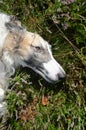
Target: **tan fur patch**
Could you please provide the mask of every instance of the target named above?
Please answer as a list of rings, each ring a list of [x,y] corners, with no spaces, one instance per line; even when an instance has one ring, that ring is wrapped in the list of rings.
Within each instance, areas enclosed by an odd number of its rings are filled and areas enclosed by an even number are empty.
[[[20,44],[23,39],[23,37],[21,37],[21,36],[17,34],[9,33],[6,38],[4,42],[4,47],[3,45],[4,50],[12,51],[16,50],[14,49],[17,48]]]
[[[29,54],[33,53],[34,49],[33,51],[32,46],[36,47],[34,46],[40,46],[40,42],[41,44],[40,40],[41,42],[40,37],[38,34],[31,33],[29,32],[27,33],[26,34],[24,38],[20,45],[20,49],[21,55],[23,55],[27,57],[27,55],[31,55]]]

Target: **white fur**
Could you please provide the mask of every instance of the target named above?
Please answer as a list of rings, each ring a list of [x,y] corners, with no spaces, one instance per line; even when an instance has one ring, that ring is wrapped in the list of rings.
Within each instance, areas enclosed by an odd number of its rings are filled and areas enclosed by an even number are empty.
[[[0,103],[0,117],[4,115],[7,111],[6,106],[7,106],[6,102],[2,101],[4,102]]]
[[[5,26],[5,23],[8,22],[9,22],[10,18],[8,15],[4,14],[1,13],[0,16],[0,51],[2,49],[4,41],[8,33],[8,31]]]
[[[7,51],[5,51],[3,55],[4,61],[9,65],[13,65],[14,63],[13,59],[12,59]]]
[[[0,102],[2,102],[3,101],[5,92],[4,91],[1,87],[0,90]]]

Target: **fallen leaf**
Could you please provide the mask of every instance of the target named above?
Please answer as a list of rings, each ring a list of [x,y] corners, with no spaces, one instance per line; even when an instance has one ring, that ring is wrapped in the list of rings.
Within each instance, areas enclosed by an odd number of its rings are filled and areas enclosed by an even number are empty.
[[[23,115],[22,114],[21,119],[26,122],[28,118],[27,115]]]
[[[43,95],[42,98],[42,105],[46,106],[48,103],[48,98],[47,97]]]

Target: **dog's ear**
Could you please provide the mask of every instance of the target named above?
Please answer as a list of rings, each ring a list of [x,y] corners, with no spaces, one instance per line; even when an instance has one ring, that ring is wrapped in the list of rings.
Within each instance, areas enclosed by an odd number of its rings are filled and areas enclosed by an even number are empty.
[[[3,48],[7,48],[7,46],[11,46],[11,48],[14,48],[14,46],[17,50],[18,47],[15,45],[19,45],[19,42],[20,44],[23,39],[25,34],[25,32],[26,30],[20,25],[15,22],[11,21],[9,22],[8,22],[5,24],[6,28],[10,31],[9,32],[5,40],[4,46],[6,46]]]
[[[5,25],[10,32],[13,33],[20,34],[18,33],[22,33],[26,30],[21,26],[20,26],[16,23],[11,22],[7,22]]]

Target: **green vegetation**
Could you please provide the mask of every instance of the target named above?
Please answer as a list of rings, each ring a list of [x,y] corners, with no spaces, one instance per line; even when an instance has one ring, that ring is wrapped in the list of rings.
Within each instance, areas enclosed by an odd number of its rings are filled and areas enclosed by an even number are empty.
[[[14,130],[85,130],[86,124],[85,115],[86,117],[86,108],[85,104],[86,96],[86,1],[84,0],[8,0],[0,0],[0,11],[7,13],[11,15],[15,15],[23,24],[23,25],[27,27],[28,31],[37,32],[48,41],[52,46],[53,53],[55,58],[63,67],[67,73],[67,77],[65,83],[58,83],[54,85],[47,84],[43,79],[35,74],[30,70],[21,68],[17,70],[15,76],[11,80],[11,84],[10,86],[11,90],[7,95],[6,99],[8,103],[9,116],[5,122],[1,120],[1,129]]]

